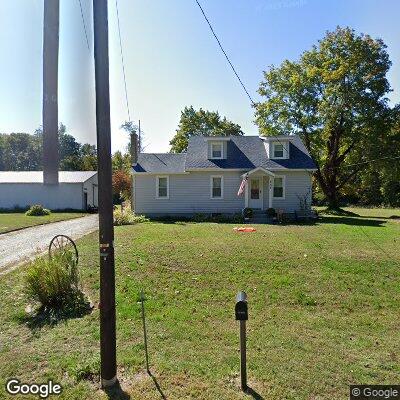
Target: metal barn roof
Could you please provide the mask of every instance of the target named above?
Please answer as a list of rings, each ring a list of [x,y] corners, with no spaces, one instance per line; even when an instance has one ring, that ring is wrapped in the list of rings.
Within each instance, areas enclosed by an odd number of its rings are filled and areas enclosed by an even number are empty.
[[[0,171],[0,183],[43,183],[43,171]],[[97,171],[59,171],[59,183],[82,183],[86,181],[92,177],[97,174]]]

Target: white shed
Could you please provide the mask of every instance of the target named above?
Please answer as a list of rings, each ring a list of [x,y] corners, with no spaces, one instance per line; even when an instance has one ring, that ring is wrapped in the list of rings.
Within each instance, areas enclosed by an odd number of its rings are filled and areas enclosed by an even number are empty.
[[[81,210],[85,210],[89,207],[98,207],[98,176],[96,171],[59,171],[59,184],[51,185],[45,185],[43,182],[43,171],[0,171],[0,209],[12,209],[18,207],[25,208],[34,204],[40,204],[49,209],[54,210],[63,210],[68,209]]]

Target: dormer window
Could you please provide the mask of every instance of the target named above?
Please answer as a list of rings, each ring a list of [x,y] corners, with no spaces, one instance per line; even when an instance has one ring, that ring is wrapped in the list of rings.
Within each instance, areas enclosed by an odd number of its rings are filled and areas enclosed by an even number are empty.
[[[274,158],[283,158],[284,154],[284,149],[282,144],[276,143],[274,145]]]
[[[287,142],[282,143],[280,142],[272,142],[272,154],[271,158],[276,159],[288,159],[289,157],[289,143]]]
[[[228,143],[230,139],[230,137],[226,136],[224,137],[207,137],[205,138],[207,145],[207,158],[210,160],[222,160],[227,158],[228,147]]]
[[[214,159],[222,159],[223,157],[223,143],[221,142],[214,142],[216,143],[211,143],[211,158]]]

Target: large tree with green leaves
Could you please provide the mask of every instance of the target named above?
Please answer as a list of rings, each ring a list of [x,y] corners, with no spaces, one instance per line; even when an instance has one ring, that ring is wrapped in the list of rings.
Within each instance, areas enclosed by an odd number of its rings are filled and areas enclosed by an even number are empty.
[[[375,145],[370,149],[359,149],[356,158],[374,160],[370,162],[360,164],[363,168],[357,175],[353,185],[348,185],[345,189],[353,192],[362,204],[383,205],[398,207],[400,206],[400,106],[396,106],[390,113],[390,129],[384,130],[376,136]]]
[[[30,135],[26,133],[12,133],[10,134],[1,134],[0,145],[0,152],[1,156],[0,167],[4,170],[37,170],[41,168],[42,162],[42,155],[41,150],[42,144],[41,139],[38,134]]]
[[[260,84],[259,93],[266,99],[256,105],[256,121],[262,135],[290,134],[295,133],[300,135],[317,166],[316,179],[331,208],[338,208],[341,190],[366,166],[358,163],[364,161],[365,154],[371,153],[379,135],[385,134],[388,130],[389,113],[386,95],[391,89],[385,76],[391,65],[384,42],[363,34],[358,34],[352,29],[338,27],[334,32],[328,32],[318,44],[302,54],[299,60],[294,62],[286,60],[278,67],[273,66],[264,73],[264,81]]]
[[[177,153],[186,152],[189,138],[193,136],[219,136],[244,135],[239,125],[230,121],[225,117],[222,119],[218,112],[208,111],[201,108],[197,111],[191,106],[185,108],[181,113],[180,121],[174,137],[170,142],[172,153]]]
[[[43,168],[42,163],[42,150],[43,134],[41,126],[33,135],[25,133],[0,134],[0,170],[12,170],[19,171],[40,170]],[[97,153],[95,145],[78,143],[74,137],[68,134],[65,126],[61,123],[59,127],[59,155],[60,157],[59,170],[97,170]]]

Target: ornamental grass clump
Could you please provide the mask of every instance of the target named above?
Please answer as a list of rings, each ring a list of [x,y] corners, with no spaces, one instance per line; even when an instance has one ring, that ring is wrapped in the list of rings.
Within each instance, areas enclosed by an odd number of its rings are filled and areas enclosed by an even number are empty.
[[[77,265],[74,256],[72,252],[59,252],[50,257],[41,257],[36,259],[28,266],[25,278],[25,291],[29,299],[39,303],[43,309],[61,309],[76,302],[77,297],[82,298],[79,288],[79,278]]]
[[[131,225],[139,223],[141,223],[149,221],[149,219],[148,219],[142,215],[137,215],[132,212],[130,208],[126,208],[122,210],[119,208],[114,211],[114,225],[118,226],[125,225]]]

